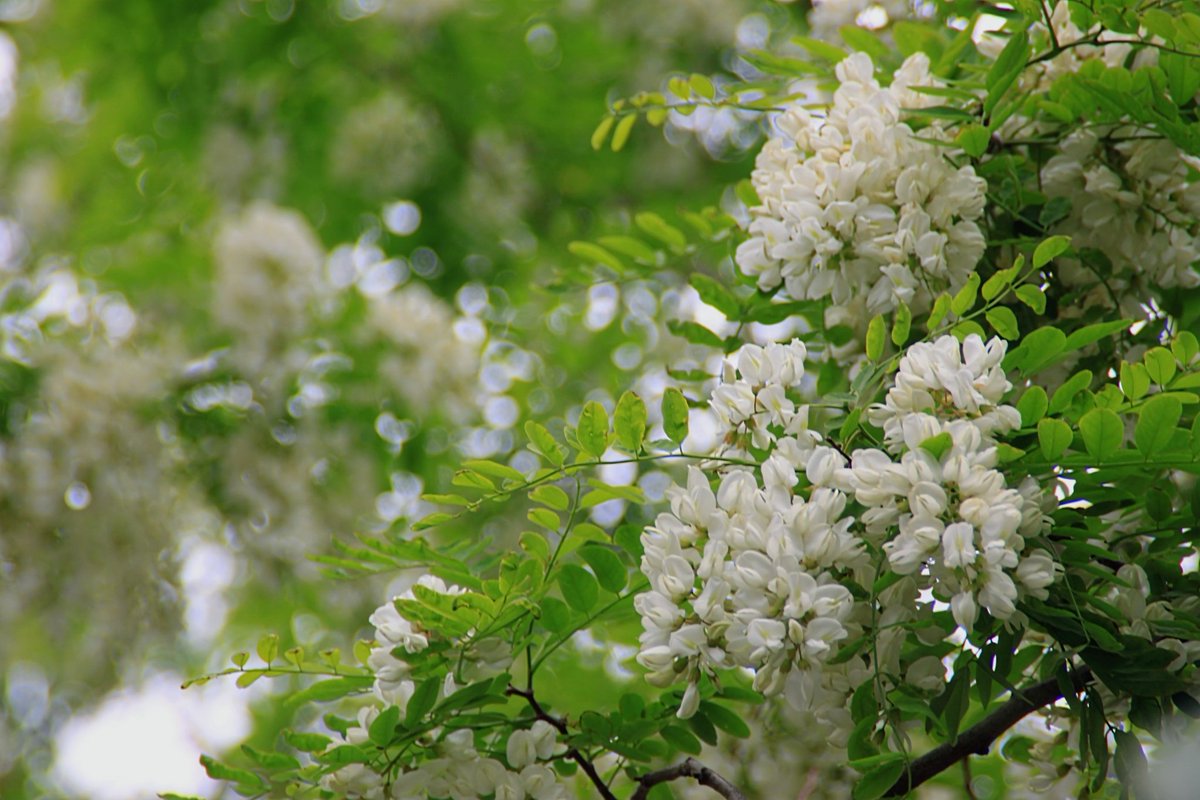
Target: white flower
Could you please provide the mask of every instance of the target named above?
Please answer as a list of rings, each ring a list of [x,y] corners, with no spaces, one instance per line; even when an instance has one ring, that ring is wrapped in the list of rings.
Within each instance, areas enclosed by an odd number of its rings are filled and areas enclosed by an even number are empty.
[[[533,733],[528,730],[515,730],[510,734],[506,746],[506,758],[509,766],[515,769],[519,769],[535,762],[538,758],[537,747]]]
[[[943,533],[943,546],[944,550],[943,563],[948,567],[952,568],[969,566],[975,562],[977,551],[974,544],[975,532],[973,528],[969,523],[957,522],[946,527]]]
[[[971,592],[965,591],[954,595],[950,602],[952,614],[957,624],[966,629],[970,629],[974,624],[978,615],[978,608]]]

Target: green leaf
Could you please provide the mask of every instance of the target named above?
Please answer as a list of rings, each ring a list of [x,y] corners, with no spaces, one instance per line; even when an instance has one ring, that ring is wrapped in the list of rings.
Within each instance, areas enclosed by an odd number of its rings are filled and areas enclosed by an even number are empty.
[[[434,512],[413,523],[410,528],[414,531],[419,531],[428,529],[454,519],[455,515],[444,512]]]
[[[612,129],[616,118],[610,115],[606,115],[600,122],[595,129],[591,137],[591,145],[594,150],[600,150]]]
[[[619,526],[613,536],[614,542],[633,557],[635,563],[639,563],[643,553],[643,547],[641,541],[641,531],[640,527],[630,524]]]
[[[1052,418],[1045,418],[1038,422],[1037,432],[1040,447],[1044,457],[1048,460],[1058,459],[1070,445],[1073,437],[1070,426],[1061,420]]]
[[[1035,385],[1028,388],[1017,403],[1017,408],[1020,413],[1023,427],[1030,427],[1043,418],[1048,408],[1048,401],[1046,391],[1040,386]]]
[[[1195,357],[1200,354],[1200,342],[1194,334],[1189,331],[1182,331],[1171,341],[1171,351],[1179,362],[1186,368]]]
[[[996,272],[982,285],[981,294],[984,300],[989,301],[996,297],[1015,280],[1023,266],[1023,259],[1018,256],[1017,263],[1013,266]]]
[[[236,667],[241,668],[245,666],[249,659],[249,653],[242,651],[244,652],[237,652],[231,656],[231,661]]]
[[[594,400],[586,403],[580,415],[577,430],[578,439],[585,452],[599,459],[608,448],[609,422],[607,413],[602,404]]]
[[[426,493],[421,495],[421,499],[431,503],[464,507],[469,506],[472,502],[466,498],[459,495],[449,494]]]
[[[926,439],[920,443],[920,447],[928,452],[940,461],[942,457],[953,445],[953,440],[949,432],[943,432]]]
[[[872,361],[878,362],[882,356],[884,347],[886,332],[884,319],[881,314],[877,314],[871,320],[868,326],[865,343],[866,357]]]
[[[543,484],[533,489],[529,494],[530,499],[558,511],[564,511],[569,508],[570,500],[566,492],[559,487],[551,484]]]
[[[1111,410],[1104,408],[1095,408],[1083,415],[1079,422],[1080,433],[1088,453],[1100,461],[1104,461],[1120,449],[1124,432],[1124,426],[1119,416]]]
[[[1023,70],[1029,54],[1030,47],[1027,32],[1021,31],[1010,34],[1009,41],[989,70],[985,79],[987,94],[984,103],[984,118],[991,118],[1006,93],[1016,81]]]
[[[268,634],[261,637],[258,642],[256,648],[257,653],[262,660],[268,664],[272,663],[278,655],[279,645],[279,637],[274,634]]]
[[[985,315],[989,323],[1000,336],[1009,341],[1016,340],[1020,334],[1018,323],[1014,312],[1006,306],[997,306],[987,311]]]
[[[677,750],[693,755],[700,755],[703,746],[697,737],[684,727],[677,725],[667,725],[660,733],[663,739]]]
[[[255,670],[240,674],[235,681],[235,685],[239,688],[247,688],[253,684],[265,674],[261,671]]]
[[[960,342],[965,340],[969,336],[973,334],[979,336],[982,340],[987,338],[985,331],[979,324],[973,320],[963,320],[954,324],[951,329],[951,334],[955,336]]]
[[[553,597],[544,597],[539,606],[541,613],[539,619],[542,625],[552,632],[558,634],[564,633],[570,625],[571,615],[567,606],[561,601]]]
[[[1148,458],[1170,443],[1182,413],[1182,405],[1175,397],[1156,395],[1148,400],[1141,409],[1134,433],[1134,438],[1138,451]]]
[[[637,113],[630,113],[621,118],[617,124],[611,140],[611,148],[613,152],[617,152],[624,148],[628,140],[632,130],[638,118]]]
[[[1150,378],[1160,386],[1168,384],[1175,375],[1177,370],[1175,357],[1170,351],[1163,347],[1153,347],[1145,353],[1143,360]]]
[[[571,608],[584,613],[589,612],[595,605],[599,598],[599,587],[595,577],[585,569],[577,565],[568,563],[561,566],[558,576],[558,582],[565,601]]]
[[[645,232],[675,249],[683,249],[687,242],[685,235],[678,229],[670,225],[658,215],[651,212],[642,212],[635,215],[635,224]]]
[[[597,241],[605,247],[616,252],[647,264],[654,264],[657,259],[657,251],[640,240],[630,236],[622,235],[608,235],[599,237]]]
[[[625,587],[627,579],[627,568],[618,556],[610,549],[601,545],[589,545],[581,548],[579,552],[592,569],[601,587],[613,593],[620,593]]]
[[[532,445],[534,450],[542,455],[555,466],[562,466],[565,458],[563,450],[546,428],[539,423],[532,421],[527,421],[524,427],[525,432]]]
[[[905,768],[905,764],[903,756],[897,753],[886,754],[895,757],[866,771],[854,786],[852,792],[852,800],[876,800],[884,795],[903,775]]]
[[[413,728],[433,709],[437,702],[444,682],[442,678],[435,676],[418,683],[412,696],[409,700],[405,712],[404,724],[406,728]]]
[[[791,43],[796,44],[804,48],[814,57],[835,64],[847,57],[848,53],[843,49],[819,39],[800,36],[796,36],[791,39]]]
[[[495,491],[496,487],[494,481],[482,474],[469,469],[460,469],[454,473],[451,482],[453,485],[482,490],[486,492],[490,492]]]
[[[339,699],[348,695],[361,692],[370,688],[373,678],[366,676],[347,676],[319,681],[288,697],[287,702],[289,706],[295,707],[311,701],[324,702]]]
[[[561,520],[558,514],[546,508],[535,508],[528,511],[527,518],[533,523],[552,531],[556,531],[561,524]]]
[[[1064,352],[1071,352],[1120,331],[1128,329],[1132,322],[1128,319],[1118,319],[1089,325],[1072,332],[1063,345]]]
[[[1048,410],[1050,414],[1058,414],[1069,406],[1075,395],[1089,386],[1093,376],[1091,370],[1082,370],[1065,381],[1054,393],[1051,397]]]
[[[1047,326],[1028,333],[1017,347],[1006,355],[1004,363],[1005,369],[1016,368],[1028,375],[1055,360],[1062,352],[1068,336],[1056,328]]]
[[[725,707],[709,701],[701,701],[700,709],[708,720],[717,728],[739,738],[747,738],[750,734],[750,729],[740,715]]]
[[[963,151],[973,158],[979,158],[986,153],[991,140],[991,133],[986,127],[973,122],[961,128],[955,138],[955,143],[961,147]]]
[[[724,342],[718,335],[697,322],[681,320],[668,320],[667,327],[670,332],[692,343],[722,349],[724,348]]]
[[[1031,284],[1024,284],[1015,288],[1015,293],[1019,300],[1034,311],[1036,314],[1041,315],[1045,313],[1046,301],[1045,295],[1040,288]]]
[[[523,531],[519,538],[519,543],[522,549],[531,556],[544,563],[548,561],[550,554],[550,546],[545,536],[537,532],[531,531]]]
[[[961,316],[972,308],[976,302],[977,294],[980,284],[980,277],[978,273],[972,273],[964,286],[959,289],[952,299],[950,307],[952,312],[956,315]]]
[[[627,391],[619,398],[614,414],[613,423],[617,442],[623,449],[631,453],[640,452],[646,429],[647,413],[645,404],[637,394],[631,391]]]
[[[912,318],[912,314],[910,309],[905,303],[900,303],[897,307],[895,312],[891,334],[891,339],[894,345],[901,348],[906,342],[910,333]]]
[[[368,730],[368,735],[371,741],[381,747],[388,746],[395,734],[396,728],[399,723],[401,710],[398,706],[388,706],[370,723]]]
[[[495,478],[520,482],[525,480],[524,474],[512,467],[495,461],[479,459],[468,459],[461,464],[464,467]]]
[[[1043,241],[1036,247],[1032,257],[1032,266],[1036,269],[1040,269],[1054,259],[1071,249],[1071,239],[1067,236],[1058,235],[1050,237]]]
[[[952,298],[946,293],[941,293],[936,299],[927,322],[927,328],[931,331],[939,326],[951,309]]]
[[[200,755],[200,762],[211,779],[221,781],[226,781],[241,785],[257,787],[261,790],[263,784],[262,779],[257,775],[249,771],[228,766],[219,762],[207,755]]]
[[[674,387],[668,387],[664,392],[661,407],[664,431],[667,438],[676,444],[681,444],[687,437],[689,429],[689,410],[687,400],[681,391]]]
[[[1119,373],[1119,383],[1122,391],[1131,401],[1135,401],[1146,395],[1150,387],[1150,378],[1149,373],[1145,366],[1139,363],[1132,364],[1127,362],[1122,362]]]
[[[309,753],[320,752],[327,748],[332,741],[330,737],[318,733],[300,732],[285,729],[282,734],[285,741],[296,750]]]
[[[1148,775],[1148,763],[1140,741],[1133,733],[1115,728],[1112,732],[1116,747],[1114,761],[1118,777],[1125,788],[1134,790],[1137,797],[1144,797],[1142,789]]]
[[[715,96],[715,88],[710,78],[704,74],[695,73],[690,76],[689,81],[690,87],[695,94],[706,99],[713,99]]]
[[[717,309],[729,320],[737,322],[740,318],[740,304],[737,299],[727,288],[709,276],[702,273],[693,273],[689,278],[689,283],[697,292],[702,302]]]
[[[572,241],[567,246],[568,251],[588,264],[602,264],[620,273],[626,272],[626,267],[621,260],[604,248],[596,244],[584,241]],[[632,116],[625,119],[636,119]]]

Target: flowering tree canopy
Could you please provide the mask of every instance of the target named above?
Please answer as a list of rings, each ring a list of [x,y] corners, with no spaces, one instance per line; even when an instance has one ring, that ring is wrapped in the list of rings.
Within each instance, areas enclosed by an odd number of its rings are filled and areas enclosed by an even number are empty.
[[[186,689],[218,680],[270,686],[251,745],[200,758],[208,774],[241,796],[371,799],[1049,797],[1191,797],[1200,772],[1200,3],[1114,0],[766,4],[749,15],[681,3],[648,14],[641,5],[542,4],[521,22],[523,55],[555,79],[486,85],[489,64],[446,64],[447,75],[476,72],[457,98],[419,55],[453,44],[488,49],[490,12],[455,10],[453,1],[361,3],[330,30],[403,30],[416,54],[405,66],[422,96],[365,89],[330,66],[328,94],[350,85],[364,94],[308,134],[312,151],[336,141],[325,165],[329,197],[282,204],[255,183],[289,180],[268,131],[214,125],[199,150],[219,213],[198,240],[212,253],[202,323],[156,321],[131,292],[110,290],[49,258],[23,267],[4,319],[7,408],[1,483],[6,512],[29,536],[0,539],[0,561],[32,576],[0,604],[0,620],[17,619],[17,600],[62,590],[21,563],[39,554],[36,534],[78,523],[114,541],[130,535],[131,519],[154,547],[231,548],[255,577],[222,590],[242,613],[195,641]],[[564,45],[600,35],[658,57],[602,65],[622,87],[587,114],[592,152],[543,132],[506,130],[502,115],[576,71]],[[468,167],[451,189],[438,151],[464,142]],[[670,25],[685,46],[671,53],[651,32]],[[153,207],[177,227],[196,209]],[[252,611],[281,586],[270,620]],[[677,150],[693,185],[671,175]],[[161,315],[166,305],[149,290],[139,299]],[[233,84],[249,114],[254,86]]]

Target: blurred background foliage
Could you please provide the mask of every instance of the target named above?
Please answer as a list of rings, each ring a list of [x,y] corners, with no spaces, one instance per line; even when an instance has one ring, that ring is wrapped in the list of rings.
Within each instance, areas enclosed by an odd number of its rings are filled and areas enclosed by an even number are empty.
[[[709,73],[733,66],[739,48],[801,23],[804,9],[742,0],[491,0],[261,0],[100,4],[83,0],[0,1],[0,347],[0,797],[86,796],[55,762],[54,741],[70,722],[116,692],[212,668],[267,629],[305,646],[350,646],[332,631],[361,631],[392,575],[330,583],[309,558],[358,531],[383,536],[430,510],[419,493],[445,489],[462,457],[518,458],[524,419],[563,424],[586,399],[609,398],[687,352],[660,324],[696,302],[680,275],[730,268],[722,241],[682,248],[653,275],[598,284],[571,272],[568,243],[622,229],[635,209],[675,218],[680,210],[720,205],[729,185],[747,174],[759,131],[752,118],[709,118],[695,136],[680,117],[662,132],[641,126],[628,153],[592,152],[588,140],[608,100],[664,86],[672,71]],[[448,550],[517,535],[524,510],[499,508],[443,533]],[[584,655],[556,667],[572,685],[603,665],[603,654]],[[265,703],[260,719],[286,713]]]

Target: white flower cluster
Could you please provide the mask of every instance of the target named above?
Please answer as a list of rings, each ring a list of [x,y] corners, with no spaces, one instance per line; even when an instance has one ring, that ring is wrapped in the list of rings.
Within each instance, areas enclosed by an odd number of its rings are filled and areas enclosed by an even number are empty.
[[[857,449],[849,460],[808,428],[808,410],[786,397],[803,377],[804,345],[745,346],[712,396],[711,405],[727,428],[727,450],[748,459],[761,452],[761,488],[751,469],[739,466],[726,470],[715,493],[705,472],[690,468],[686,487],[669,490],[671,509],[643,531],[643,569],[651,589],[634,600],[644,626],[638,658],[654,685],[688,682],[678,715],[688,717],[699,705],[699,677],[713,669],[751,668],[755,687],[766,694],[784,693],[792,704],[844,735],[850,722],[845,699],[869,672],[864,658],[872,658],[890,675],[902,674],[900,624],[933,611],[921,590],[949,603],[957,624],[970,629],[981,606],[1001,620],[1014,619],[1020,594],[1044,598],[1059,569],[1047,550],[1026,547],[1026,538],[1043,532],[1046,495],[1034,482],[1010,489],[998,470],[995,436],[1020,427],[1019,413],[1000,402],[1011,386],[1000,365],[1006,344],[969,335],[964,343],[950,336],[909,349],[884,404],[872,409],[871,420],[885,430],[885,449]],[[845,587],[847,578],[868,586],[876,579],[866,545],[884,550],[890,570],[907,577],[878,596],[875,654],[829,666],[840,645],[872,624],[872,610]],[[926,658],[907,665],[908,681],[926,691],[941,685],[945,671],[938,658]],[[866,508],[859,525],[845,511],[850,496]],[[941,456],[921,444],[943,434]]]
[[[984,210],[986,184],[970,166],[953,167],[943,149],[920,141],[901,119],[901,109],[929,105],[934,98],[913,91],[911,87],[935,85],[926,56],[917,53],[906,60],[886,90],[876,81],[872,61],[859,52],[838,63],[836,72],[840,85],[825,116],[819,118],[797,103],[775,120],[780,133],[761,150],[751,179],[762,204],[751,209],[750,238],[737,249],[736,263],[766,291],[782,285],[795,300],[829,298],[836,307],[862,307],[870,314],[889,311],[902,302],[923,311],[937,292],[958,289],[973,271],[984,250],[984,238],[976,221]],[[933,125],[920,133],[925,138],[942,135]]]
[[[330,160],[332,174],[338,179],[380,196],[402,196],[425,184],[429,178],[445,137],[443,127],[435,111],[398,92],[386,91],[375,98],[351,109],[345,116],[333,139]],[[423,4],[406,1],[393,5],[414,8]]]
[[[378,370],[389,386],[401,396],[408,410],[417,415],[424,416],[436,411],[454,420],[465,422],[477,408],[481,345],[457,334],[454,310],[422,284],[413,282],[389,293],[368,298],[367,326],[387,341],[387,349],[380,361]]]
[[[1058,279],[1067,287],[1096,286],[1084,300],[1065,309],[1068,314],[1087,305],[1110,305],[1115,293],[1123,313],[1141,316],[1137,306],[1146,301],[1152,288],[1193,287],[1200,285],[1200,274],[1192,267],[1200,258],[1200,224],[1200,186],[1190,178],[1200,167],[1200,161],[1152,131],[1131,124],[1074,130],[1063,139],[1041,169],[1039,188],[1051,198],[1071,200],[1070,214],[1054,227],[1053,233],[1071,236],[1074,247],[1100,250],[1111,260],[1115,274],[1104,276],[1107,286],[1101,286],[1097,274],[1072,259],[1058,259]],[[1102,62],[1106,67],[1138,69],[1158,64],[1158,49],[1146,46],[1135,52],[1127,36],[1095,29],[1084,32],[1073,23],[1068,2],[1057,2],[1050,18],[1055,41],[1063,48],[1054,58],[1039,62],[1023,73],[1020,88],[1033,96],[1047,92],[1060,77],[1078,74],[1088,62]],[[1003,126],[999,135],[1006,140],[1052,135],[1057,125],[1015,114]],[[1001,37],[984,36],[979,49],[995,58],[1007,40]],[[1073,45],[1099,35],[1099,45]],[[1046,26],[1038,24],[1032,32],[1050,36]]]
[[[1153,642],[1156,647],[1174,652],[1177,657],[1166,666],[1169,671],[1180,671],[1200,658],[1200,643],[1194,640],[1186,641],[1171,637],[1158,638],[1153,629],[1154,623],[1174,620],[1177,613],[1194,614],[1200,604],[1200,599],[1192,597],[1170,602],[1164,600],[1150,601],[1151,591],[1150,579],[1143,568],[1136,564],[1124,564],[1117,571],[1116,576],[1123,584],[1114,584],[1106,599],[1121,611],[1128,622],[1120,626],[1121,633],[1146,639]]]
[[[1058,569],[1050,553],[1039,548],[1026,553],[1025,536],[1037,535],[1043,527],[1041,499],[1036,485],[1010,489],[996,467],[998,455],[994,436],[1020,427],[1020,414],[1000,401],[1011,386],[1000,365],[1007,345],[996,337],[986,344],[973,333],[960,344],[952,335],[910,347],[884,403],[871,410],[870,420],[884,429],[886,450],[866,449],[853,452],[851,461],[855,498],[868,509],[861,518],[867,535],[882,543],[891,569],[902,575],[919,575],[937,597],[949,600],[955,621],[968,630],[975,623],[980,605],[1001,621],[1013,618],[1020,591],[1044,599]],[[921,445],[943,434],[949,439],[940,453]]]
[[[1075,248],[1091,248],[1103,252],[1113,264],[1114,274],[1106,277],[1107,287],[1097,286],[1095,302],[1111,304],[1110,290],[1133,303],[1128,312],[1146,300],[1152,288],[1193,287],[1200,285],[1200,275],[1193,266],[1200,258],[1200,185],[1190,178],[1200,167],[1200,159],[1185,154],[1169,140],[1144,138],[1144,131],[1129,126],[1109,131],[1081,130],[1070,134],[1041,169],[1042,190],[1050,197],[1071,200],[1070,214],[1055,227],[1055,233],[1069,235]],[[1058,277],[1068,286],[1099,285],[1096,274],[1076,261],[1061,263]]]
[[[233,353],[245,369],[254,373],[306,328],[311,304],[318,294],[325,251],[302,214],[258,200],[245,209],[241,216],[225,220],[217,232],[213,251],[216,269],[212,313],[217,322],[239,335],[239,344]]]
[[[341,796],[374,800],[424,800],[428,798],[450,798],[457,800],[492,796],[498,800],[565,800],[571,795],[552,768],[543,763],[556,755],[558,731],[547,721],[538,720],[529,728],[512,731],[505,744],[505,763],[477,751],[474,731],[461,728],[442,736],[440,731],[431,731],[436,757],[422,759],[418,765],[389,779],[364,764],[350,764],[322,778],[322,787]],[[348,729],[343,744],[363,744],[369,742],[368,728],[385,706],[397,706],[403,713],[416,690],[409,663],[393,654],[397,651],[415,655],[429,648],[431,634],[401,614],[394,601],[415,599],[412,588],[374,611],[369,620],[375,627],[375,643],[367,662],[375,676],[374,693],[380,704],[360,708],[357,725]],[[459,677],[471,682],[500,674],[512,663],[509,646],[495,637],[472,642],[464,652]],[[465,591],[428,574],[417,580],[417,585],[441,595],[457,596]],[[442,689],[442,697],[448,697],[461,687],[449,673]]]
[[[704,471],[690,468],[686,490],[675,487],[670,493],[671,510],[644,531],[642,570],[650,580],[651,590],[634,599],[644,625],[638,661],[650,671],[649,681],[665,687],[681,678],[689,682],[678,716],[688,717],[698,708],[700,674],[715,668],[748,667],[756,670],[755,687],[771,695],[785,690],[796,706],[840,710],[849,684],[833,689],[839,671],[821,667],[856,629],[852,594],[837,580],[841,571],[863,564],[862,544],[850,531],[852,519],[844,515],[849,487],[835,480],[839,456],[807,428],[807,407],[797,408],[785,393],[803,379],[805,348],[797,340],[790,345],[746,346],[713,397],[712,406],[728,429],[731,444],[751,438],[755,448],[772,450],[763,466],[762,489],[749,468],[729,469],[715,494]],[[803,473],[812,488],[803,494],[794,492]]]

